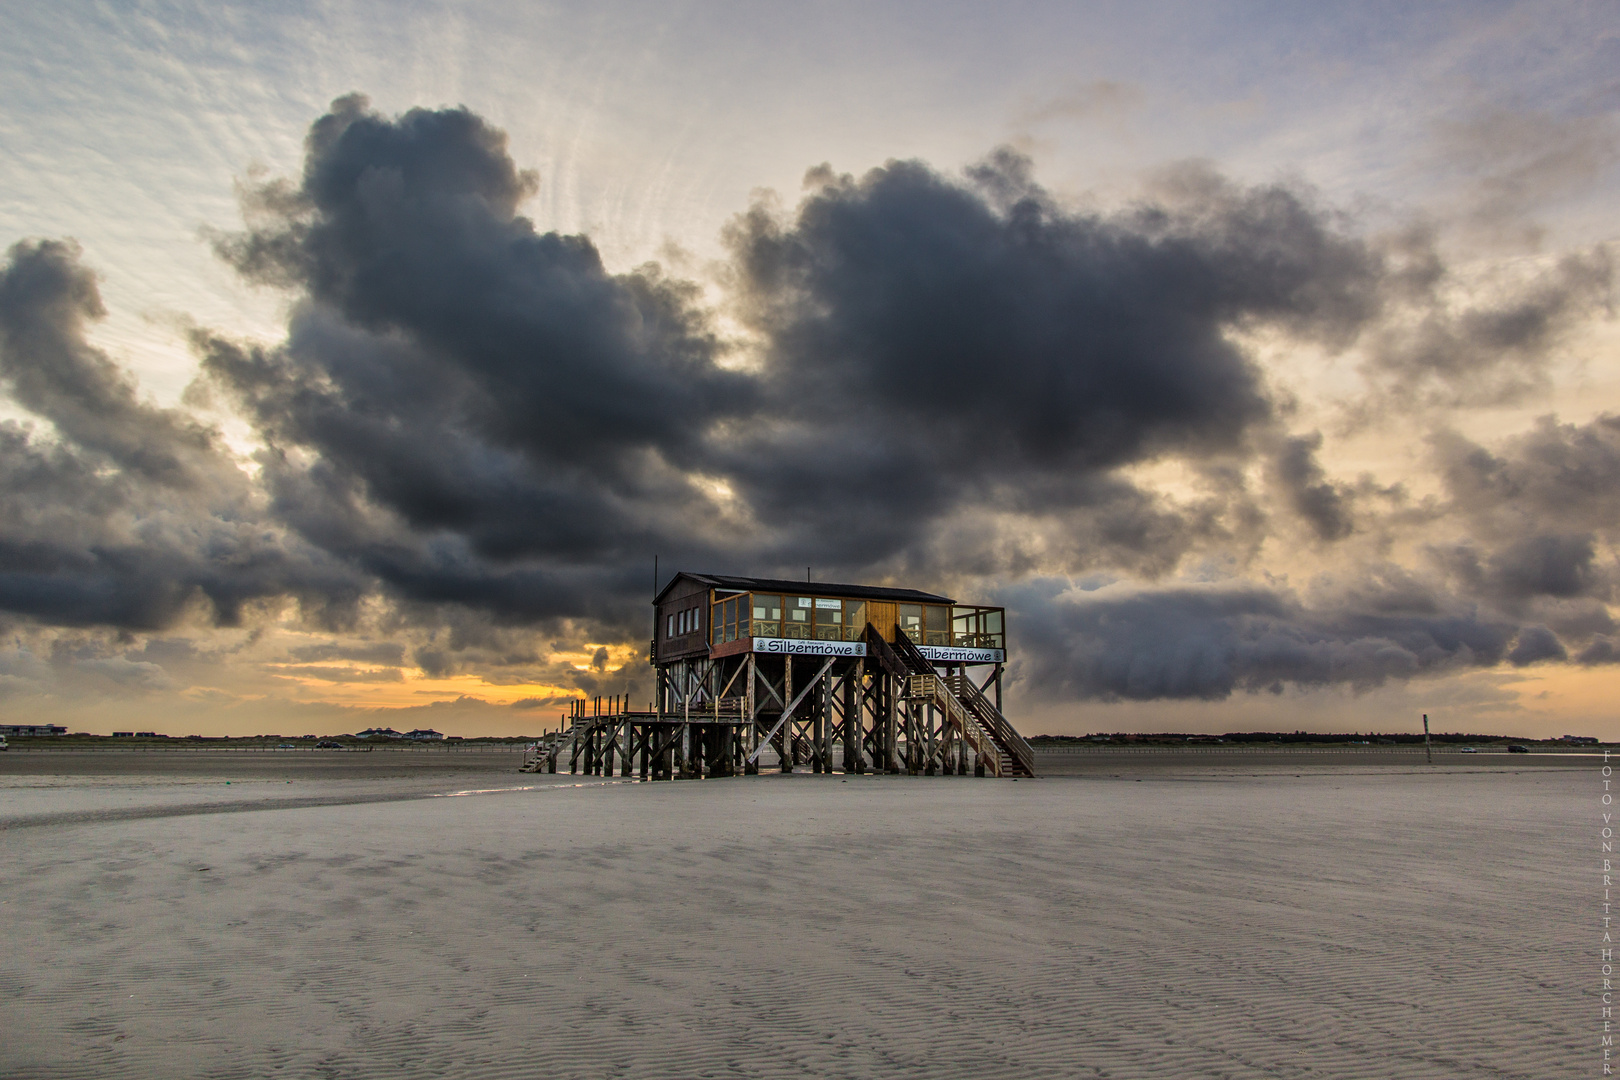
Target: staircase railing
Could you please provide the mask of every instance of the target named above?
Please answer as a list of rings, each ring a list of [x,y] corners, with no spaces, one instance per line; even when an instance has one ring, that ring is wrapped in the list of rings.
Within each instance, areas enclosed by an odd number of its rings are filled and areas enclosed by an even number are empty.
[[[1003,754],[994,740],[972,714],[967,711],[951,691],[947,683],[936,674],[910,676],[909,689],[911,697],[928,699],[945,714],[947,724],[953,725],[981,762],[996,776],[1002,776],[1006,770],[1003,764]]]
[[[1034,752],[1027,742],[964,673],[960,672],[957,678],[956,694],[988,730],[995,741],[1015,762],[1015,771],[1019,771],[1028,776],[1034,776]]]
[[[1009,759],[1010,771],[1031,777],[1035,775],[1033,750],[1001,713],[966,676],[964,671],[955,679],[957,685],[946,692],[970,713],[999,749]],[[934,674],[934,667],[902,629],[896,628],[894,653],[916,674]]]

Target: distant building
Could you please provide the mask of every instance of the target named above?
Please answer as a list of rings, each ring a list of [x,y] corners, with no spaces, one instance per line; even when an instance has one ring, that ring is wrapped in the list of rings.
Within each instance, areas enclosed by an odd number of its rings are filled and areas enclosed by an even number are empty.
[[[406,733],[403,738],[420,741],[431,741],[442,740],[446,737],[438,732],[431,729],[416,729]]]
[[[8,736],[57,736],[66,734],[66,727],[49,724],[0,724],[0,734]]]
[[[403,737],[401,733],[391,728],[370,728],[358,733],[358,738],[398,738]]]
[[[1580,736],[1567,735],[1560,737],[1559,741],[1573,744],[1588,745],[1593,745],[1598,744],[1599,740],[1595,737],[1588,737]]]

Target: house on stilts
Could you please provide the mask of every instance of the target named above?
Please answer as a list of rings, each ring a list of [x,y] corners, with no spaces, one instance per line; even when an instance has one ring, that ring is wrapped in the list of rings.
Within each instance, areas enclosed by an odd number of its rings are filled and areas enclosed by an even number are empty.
[[[731,776],[768,769],[855,773],[873,772],[1017,777],[1034,775],[1033,751],[1000,711],[1007,645],[1004,608],[960,605],[948,597],[907,589],[688,573],[682,572],[657,591],[650,659],[656,671],[655,699],[646,710],[632,710],[623,698],[576,702],[568,727],[536,747],[525,768],[555,772],[564,763],[568,772],[661,779]]]

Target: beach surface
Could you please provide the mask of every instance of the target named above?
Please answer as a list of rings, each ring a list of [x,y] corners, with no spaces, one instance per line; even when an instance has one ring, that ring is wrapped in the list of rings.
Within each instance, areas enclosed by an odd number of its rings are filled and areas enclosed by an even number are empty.
[[[76,754],[29,751],[0,758],[0,1075],[8,1077],[1571,1077],[1601,1074],[1597,940],[1601,936],[1598,761],[1390,757],[1369,761],[1280,753],[1255,760],[1185,753],[1041,754],[1042,777],[1027,781],[794,774],[666,783],[518,774],[515,753]]]

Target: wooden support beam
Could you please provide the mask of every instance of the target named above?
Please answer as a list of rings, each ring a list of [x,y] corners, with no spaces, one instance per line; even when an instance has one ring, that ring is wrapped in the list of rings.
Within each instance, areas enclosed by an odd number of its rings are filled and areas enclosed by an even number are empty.
[[[794,767],[792,737],[792,729],[789,725],[781,739],[781,752],[780,773],[791,773]],[[792,654],[786,654],[784,658],[784,696],[789,697],[793,695],[792,675],[793,659]],[[791,708],[785,708],[779,726],[791,716]],[[799,698],[793,698],[793,704],[797,705]]]
[[[846,675],[843,685],[844,694],[843,767],[846,773],[864,774],[864,766],[862,758],[862,702],[860,692],[864,674],[864,661],[857,660],[852,670]]]
[[[783,744],[787,754],[784,760],[785,767],[782,771],[791,771],[791,749],[793,733],[790,721],[795,710],[815,684],[819,672],[791,702],[755,752],[756,758],[765,745],[781,731]],[[836,658],[829,657],[823,667],[823,672],[831,667]]]
[[[899,724],[898,678],[891,674],[886,673],[882,676],[883,688],[883,702],[885,729],[884,738],[885,771],[897,775],[901,770],[898,750]]]
[[[743,760],[742,768],[745,774],[754,775],[758,773],[757,760],[752,756],[759,739],[758,718],[758,700],[755,692],[756,682],[759,678],[755,656],[751,652],[745,660],[748,671],[745,700],[748,725],[744,733],[744,745],[739,748],[739,755]]]

